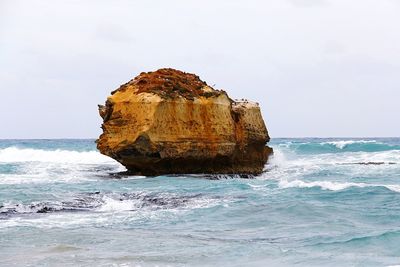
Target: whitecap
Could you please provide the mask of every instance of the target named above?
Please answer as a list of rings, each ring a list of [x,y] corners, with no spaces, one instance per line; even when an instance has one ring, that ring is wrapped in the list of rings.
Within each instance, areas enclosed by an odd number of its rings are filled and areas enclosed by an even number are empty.
[[[350,164],[375,163],[385,163],[383,164],[363,164],[366,165],[395,165],[400,163],[400,150],[396,150],[373,152],[352,152],[320,154],[312,155],[294,155],[287,151],[284,151],[278,148],[274,148],[274,153],[267,165],[276,166],[285,169],[296,167],[326,166],[331,165]]]
[[[319,187],[324,190],[339,191],[353,187],[363,188],[370,187],[382,187],[386,188],[391,191],[400,193],[400,185],[375,184],[362,183],[344,182],[321,181],[317,181],[307,182],[300,180],[286,181],[288,180],[281,180],[279,183],[279,187],[284,189],[287,188],[308,188]]]
[[[136,209],[140,207],[141,201],[132,199],[127,200],[117,199],[116,199],[106,196],[103,197],[104,204],[100,206],[97,210],[97,211],[104,212],[111,212],[128,211]]]
[[[0,164],[12,164],[17,163],[18,167],[14,173],[0,173],[0,184],[18,184],[31,183],[68,182],[77,182],[89,179],[95,179],[98,174],[107,174],[111,172],[121,172],[126,170],[123,166],[116,161],[95,151],[85,151],[53,150],[31,149],[13,147],[9,147],[4,149],[0,149]]]
[[[0,163],[33,162],[60,163],[66,163],[89,164],[94,164],[115,163],[115,161],[108,157],[103,155],[96,151],[82,151],[84,152],[65,150],[50,150],[34,149],[11,147],[7,147],[9,148],[0,149]]]
[[[20,214],[36,212],[41,209],[41,206],[37,205],[38,206],[31,204],[33,205],[25,205],[21,203],[7,202],[6,202],[0,205],[0,213],[22,213]]]
[[[373,140],[342,140],[338,141],[333,141],[320,143],[323,145],[328,144],[336,146],[339,149],[343,149],[349,145],[356,144],[364,144],[373,143],[377,143],[377,141]]]
[[[97,193],[90,194],[78,195],[75,200],[62,201],[25,204],[8,202],[0,205],[0,211],[6,215],[6,219],[2,220],[0,228],[19,226],[25,226],[43,228],[64,228],[89,226],[101,224],[103,226],[125,223],[131,223],[135,221],[144,219],[163,220],[177,216],[200,209],[204,209],[218,206],[229,207],[229,204],[236,199],[229,197],[220,198],[213,196],[204,196],[200,194],[182,196],[177,194],[165,193],[153,194],[155,193],[147,194],[146,192],[130,193],[109,193],[105,194]],[[37,214],[33,216],[25,216],[29,213],[47,213],[45,214]]]

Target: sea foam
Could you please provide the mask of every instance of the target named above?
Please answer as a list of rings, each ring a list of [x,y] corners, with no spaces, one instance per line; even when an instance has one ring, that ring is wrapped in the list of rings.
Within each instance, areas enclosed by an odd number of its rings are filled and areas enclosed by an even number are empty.
[[[16,165],[12,171],[0,172],[0,184],[13,184],[36,183],[71,182],[79,182],[83,180],[94,179],[99,175],[107,175],[110,173],[118,173],[126,170],[123,166],[114,160],[101,154],[96,151],[81,151],[59,150],[49,150],[25,148],[9,147],[0,150],[0,167],[6,168],[7,166]]]
[[[91,164],[115,163],[115,161],[103,155],[96,151],[86,151],[82,152],[65,150],[50,150],[34,149],[11,147],[9,147],[4,149],[0,149],[0,163],[30,162],[38,162],[61,163],[68,163]]]
[[[348,182],[343,182],[321,181],[317,181],[307,182],[299,180],[287,181],[288,180],[283,180],[279,182],[279,188],[308,188],[319,187],[324,190],[339,191],[347,189],[353,187],[363,188],[368,187],[383,187],[391,191],[400,193],[400,185],[396,185],[378,184],[358,183]]]
[[[377,141],[373,140],[341,140],[339,141],[323,142],[321,143],[322,145],[327,144],[333,145],[338,148],[340,149],[344,149],[346,146],[356,144],[368,144],[377,143]]]
[[[330,140],[326,141],[312,140],[305,142],[305,140],[299,141],[291,141],[279,144],[278,147],[293,151],[299,154],[312,154],[331,153],[354,152],[374,152],[396,150],[400,150],[400,145],[398,144],[388,142],[386,143],[375,140],[351,140],[346,139],[342,140]]]
[[[104,196],[102,200],[104,201],[103,205],[100,206],[97,210],[97,211],[106,212],[108,212],[129,211],[134,210],[139,208],[141,203],[139,200],[131,199],[124,200],[120,199],[115,199],[110,197]]]

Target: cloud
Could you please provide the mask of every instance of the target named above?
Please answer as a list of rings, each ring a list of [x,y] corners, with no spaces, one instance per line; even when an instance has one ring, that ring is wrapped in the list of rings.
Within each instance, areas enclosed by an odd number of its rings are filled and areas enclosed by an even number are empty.
[[[290,3],[297,7],[317,7],[324,6],[328,4],[327,0],[288,0]]]
[[[120,24],[106,23],[102,23],[97,26],[94,34],[98,39],[108,41],[117,42],[121,42],[125,43],[130,42],[134,42],[135,40],[132,33],[123,26],[119,25]]]

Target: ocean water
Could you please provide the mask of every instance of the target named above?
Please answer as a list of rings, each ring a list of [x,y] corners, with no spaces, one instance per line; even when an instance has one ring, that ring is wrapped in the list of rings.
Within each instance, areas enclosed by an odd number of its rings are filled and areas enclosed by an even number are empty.
[[[275,150],[274,158],[266,165],[266,172],[253,180],[222,176],[214,177],[200,175],[145,177],[119,175],[124,167],[96,151],[94,140],[0,140],[0,266],[393,266],[400,265],[400,139],[351,139],[336,139],[273,139],[270,144]]]

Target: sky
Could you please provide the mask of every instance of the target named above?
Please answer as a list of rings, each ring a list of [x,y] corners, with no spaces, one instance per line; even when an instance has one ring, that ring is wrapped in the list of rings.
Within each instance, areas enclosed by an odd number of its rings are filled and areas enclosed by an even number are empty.
[[[103,104],[110,92],[144,71],[150,71],[165,67],[170,67],[197,74],[210,85],[226,90],[232,98],[246,98],[260,103],[262,113],[271,137],[400,137],[400,0],[257,0],[148,0],[144,1],[126,0],[105,1],[101,0],[0,0],[0,138],[97,138],[101,132],[97,104]]]

